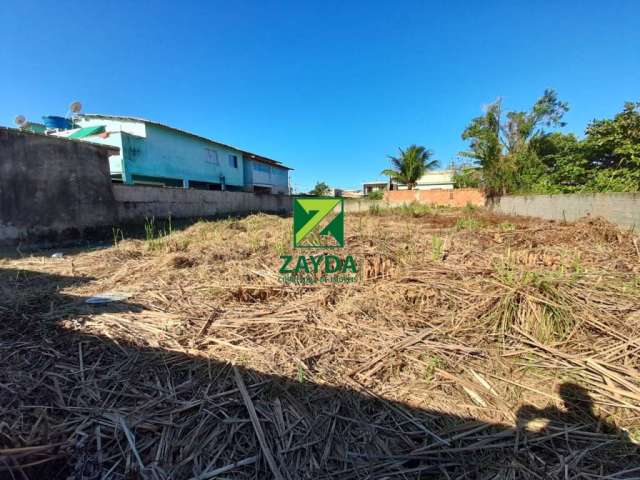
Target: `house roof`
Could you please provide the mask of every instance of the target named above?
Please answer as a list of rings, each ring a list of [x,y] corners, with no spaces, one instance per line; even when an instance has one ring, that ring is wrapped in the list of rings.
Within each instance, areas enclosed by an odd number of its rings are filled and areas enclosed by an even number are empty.
[[[244,157],[267,164],[275,166],[281,168],[289,170],[293,170],[293,169],[282,164],[281,162],[246,151],[241,151]]]
[[[375,181],[363,182],[363,185],[386,185],[390,182],[387,180],[383,180],[381,181]]]
[[[245,156],[255,160],[282,168],[292,170],[291,168],[285,166],[280,162],[240,149],[236,147],[212,140],[212,139],[183,130],[158,122],[139,117],[127,116],[121,116],[101,114],[79,114],[78,116],[82,118],[93,118],[113,120],[130,121],[149,124],[177,132],[195,138],[219,145],[223,147],[238,151]]]

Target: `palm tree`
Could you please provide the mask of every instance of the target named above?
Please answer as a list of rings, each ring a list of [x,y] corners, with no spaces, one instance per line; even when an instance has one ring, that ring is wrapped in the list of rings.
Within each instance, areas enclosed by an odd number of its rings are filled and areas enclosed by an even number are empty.
[[[401,184],[405,184],[409,190],[413,189],[421,177],[428,171],[433,169],[438,166],[438,160],[430,160],[434,153],[422,146],[412,145],[405,150],[399,148],[400,154],[398,157],[388,156],[394,168],[390,169],[386,169],[380,173]]]

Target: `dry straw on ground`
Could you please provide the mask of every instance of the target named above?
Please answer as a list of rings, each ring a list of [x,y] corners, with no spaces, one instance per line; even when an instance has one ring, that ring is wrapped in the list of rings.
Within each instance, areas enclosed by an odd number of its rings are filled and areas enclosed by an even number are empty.
[[[362,261],[363,282],[352,285],[283,286],[278,279],[279,256],[290,252],[290,220],[261,214],[242,219],[199,223],[164,237],[121,241],[114,247],[53,258],[32,256],[0,262],[0,478],[296,479],[507,478],[640,478],[640,455],[635,442],[640,436],[640,253],[636,237],[599,220],[565,224],[495,216],[481,211],[408,208],[347,217],[345,250]],[[101,306],[85,305],[86,297],[109,291],[128,292],[129,301]]]

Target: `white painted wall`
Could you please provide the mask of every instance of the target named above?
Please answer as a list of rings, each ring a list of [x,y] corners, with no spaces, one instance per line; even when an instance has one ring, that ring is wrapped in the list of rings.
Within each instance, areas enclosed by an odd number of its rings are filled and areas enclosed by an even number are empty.
[[[122,141],[122,132],[120,129],[111,127],[111,129],[107,128],[105,130],[109,135],[105,138],[95,135],[81,139],[83,141],[96,144],[116,147],[121,151],[116,155],[109,156],[110,170],[111,174],[122,174],[123,170]],[[79,129],[73,129],[50,133],[52,136],[63,137],[61,138],[68,137]],[[97,122],[94,124],[80,125],[85,126],[104,125],[104,123]]]
[[[419,179],[415,188],[415,189],[419,190],[442,189],[453,189],[453,170],[443,170],[439,171],[432,171],[428,172]],[[398,190],[406,190],[406,186],[400,186]]]
[[[79,117],[75,122],[82,127],[98,126],[105,125],[105,130],[108,132],[122,132],[141,137],[146,137],[147,135],[145,122],[131,121],[115,119],[99,118]]]

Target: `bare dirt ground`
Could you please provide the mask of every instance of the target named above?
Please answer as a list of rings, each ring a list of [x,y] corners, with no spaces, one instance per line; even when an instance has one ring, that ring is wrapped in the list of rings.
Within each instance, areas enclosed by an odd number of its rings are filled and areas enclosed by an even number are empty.
[[[637,238],[598,219],[569,224],[496,216],[484,211],[407,208],[347,216],[345,252],[359,259],[362,281],[344,285],[282,285],[279,278],[280,255],[291,254],[291,220],[267,215],[197,224],[163,237],[122,241],[110,248],[52,258],[48,255],[0,260],[0,478],[296,479],[433,478],[456,479],[567,479],[640,478],[640,358],[640,251]],[[129,294],[128,300],[102,305],[85,304],[86,297],[113,291]]]

